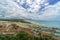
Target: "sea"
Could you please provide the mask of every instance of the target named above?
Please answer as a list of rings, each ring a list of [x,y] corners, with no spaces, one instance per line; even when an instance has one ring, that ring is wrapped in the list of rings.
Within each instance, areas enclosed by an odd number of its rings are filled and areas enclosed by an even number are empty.
[[[44,26],[49,27],[60,28],[60,22],[56,21],[36,21],[39,23],[43,25]]]
[[[47,27],[56,28],[60,28],[60,21],[47,21],[35,20],[29,20],[29,21],[40,24],[41,25]]]

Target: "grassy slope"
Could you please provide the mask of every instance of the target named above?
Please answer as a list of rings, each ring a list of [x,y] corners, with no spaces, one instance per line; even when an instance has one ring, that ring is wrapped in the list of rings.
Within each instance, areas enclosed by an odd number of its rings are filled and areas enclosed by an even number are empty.
[[[3,19],[5,20],[0,19],[0,24],[1,22],[6,24],[13,23],[17,24],[23,27],[28,27],[29,25],[34,26],[40,26],[38,24],[30,22],[26,20],[21,19],[19,20],[12,20],[14,19],[10,20],[6,19],[8,20]]]

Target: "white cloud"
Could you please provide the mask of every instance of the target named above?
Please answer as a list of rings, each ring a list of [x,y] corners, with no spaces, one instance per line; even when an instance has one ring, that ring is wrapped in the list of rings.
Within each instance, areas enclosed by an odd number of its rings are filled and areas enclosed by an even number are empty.
[[[47,20],[55,20],[56,19],[59,14],[60,16],[60,10],[59,12],[60,8],[60,2],[59,2],[54,5],[49,5],[49,6],[45,8],[45,10],[41,16],[40,17],[44,20],[44,19]],[[42,17],[43,17],[44,18],[42,18]],[[59,17],[59,19],[60,19],[60,18]],[[57,18],[57,20],[58,20],[58,19]]]
[[[37,13],[41,7],[42,4],[46,6],[47,5],[49,4],[45,2],[47,2],[47,0],[36,0],[34,2],[30,2],[31,4],[32,5],[28,5],[31,7],[26,10],[33,12],[31,13]],[[29,3],[29,2],[28,1],[28,3]]]
[[[30,8],[29,8],[27,10],[22,7],[21,5],[25,2],[24,0],[22,2],[20,2],[22,4],[18,6],[17,3],[14,2],[12,0],[7,0],[7,3],[8,5],[6,7],[5,6],[0,4],[0,7],[2,8],[0,9],[1,12],[1,9],[6,12],[3,14],[4,16],[3,18],[35,19],[34,20],[55,20],[59,14],[60,15],[60,11],[59,10],[60,10],[60,2],[56,3],[55,5],[48,5],[48,2],[46,2],[46,0],[41,1],[41,0],[35,0],[35,2],[32,2],[29,0],[27,1],[27,4],[29,4]],[[39,10],[39,8],[42,6],[40,5],[40,1],[43,5],[46,5],[47,7],[45,7],[45,9],[44,9],[45,11],[42,11],[43,14],[40,15],[37,13],[36,12]],[[30,13],[28,11],[32,11],[33,13]],[[33,3],[32,6],[31,3]],[[45,4],[44,3],[45,2]],[[21,1],[21,0],[20,1]],[[18,1],[19,2],[19,1]],[[23,2],[24,1],[24,2]],[[29,2],[28,1],[29,1]],[[48,6],[47,5],[48,5]],[[1,18],[1,17],[0,17]],[[60,19],[60,18],[59,19]]]

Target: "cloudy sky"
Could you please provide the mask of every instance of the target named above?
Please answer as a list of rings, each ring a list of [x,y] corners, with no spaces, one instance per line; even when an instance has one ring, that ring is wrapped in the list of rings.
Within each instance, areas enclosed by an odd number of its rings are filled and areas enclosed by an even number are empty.
[[[0,0],[0,19],[26,19],[39,20],[60,20],[60,0]]]

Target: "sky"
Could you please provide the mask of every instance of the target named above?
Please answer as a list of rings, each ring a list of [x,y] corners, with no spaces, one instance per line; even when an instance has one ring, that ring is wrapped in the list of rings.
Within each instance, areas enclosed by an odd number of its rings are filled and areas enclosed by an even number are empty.
[[[60,20],[60,0],[1,0],[0,3],[0,19],[25,19],[38,20]]]

